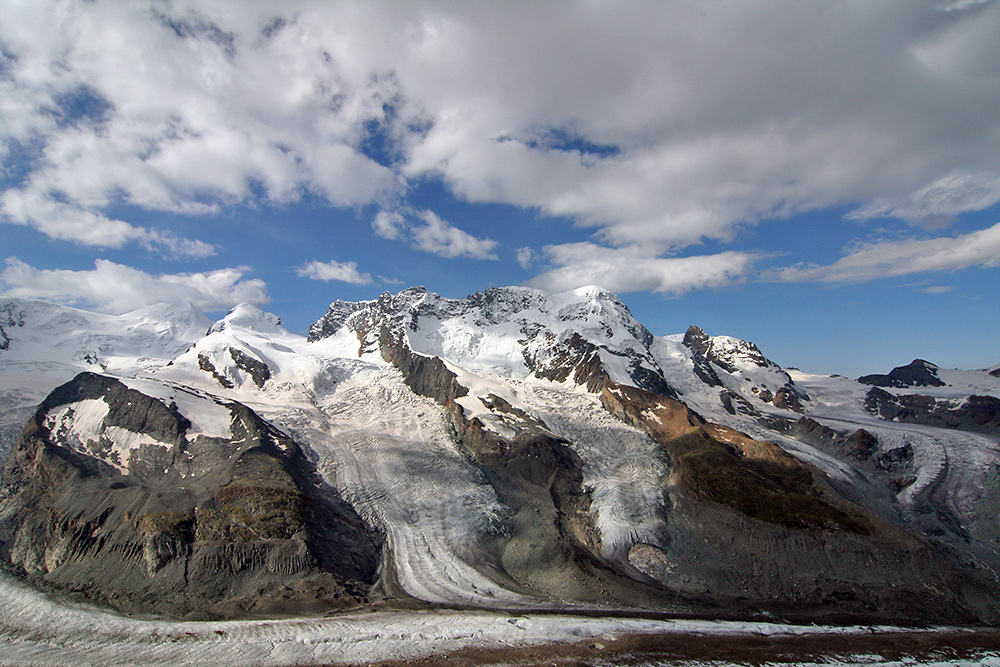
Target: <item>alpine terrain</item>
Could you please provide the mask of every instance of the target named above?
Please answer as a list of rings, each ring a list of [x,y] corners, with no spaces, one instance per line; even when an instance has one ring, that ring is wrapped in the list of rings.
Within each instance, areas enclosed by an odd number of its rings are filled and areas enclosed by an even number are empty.
[[[29,300],[0,300],[0,552],[4,586],[38,589],[61,600],[87,601],[135,616],[197,620],[312,615],[351,610],[443,607],[524,613],[546,611],[802,622],[996,625],[1000,617],[1000,369],[945,370],[923,360],[855,380],[780,368],[752,343],[691,328],[663,338],[650,333],[615,295],[594,286],[555,295],[511,286],[450,300],[417,287],[364,302],[335,301],[304,337],[285,330],[276,317],[244,304],[213,324],[194,308],[160,305],[115,317]]]

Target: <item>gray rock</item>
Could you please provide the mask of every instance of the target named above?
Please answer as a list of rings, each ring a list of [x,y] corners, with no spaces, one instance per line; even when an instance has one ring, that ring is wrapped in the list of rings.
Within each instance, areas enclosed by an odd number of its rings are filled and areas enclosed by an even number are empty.
[[[382,541],[332,489],[322,484],[300,446],[240,403],[230,403],[232,439],[186,436],[190,422],[174,407],[129,388],[116,379],[85,372],[52,392],[39,407],[4,466],[0,500],[0,553],[15,573],[47,586],[132,613],[172,616],[238,617],[349,608],[365,603],[378,577]],[[63,441],[59,432],[50,432],[45,423],[50,410],[96,397],[109,405],[102,429],[116,427],[169,444],[141,446],[128,462],[127,473]]]
[[[921,359],[915,359],[909,365],[895,368],[886,375],[873,374],[858,378],[859,382],[879,387],[904,388],[918,386],[926,386],[931,387],[944,386],[945,384],[937,375],[938,366]]]
[[[865,408],[872,414],[886,420],[982,433],[1000,437],[1000,399],[992,396],[971,395],[960,405],[956,407],[949,401],[938,400],[928,396],[915,394],[909,395],[896,395],[874,386],[867,394],[865,400]]]

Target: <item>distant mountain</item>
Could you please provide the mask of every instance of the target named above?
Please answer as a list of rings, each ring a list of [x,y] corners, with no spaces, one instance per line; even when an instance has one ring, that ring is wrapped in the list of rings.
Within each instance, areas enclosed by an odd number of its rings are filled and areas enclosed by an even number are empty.
[[[361,302],[335,301],[304,337],[286,331],[275,316],[243,304],[213,325],[188,307],[108,317],[36,302],[9,300],[0,305],[0,394],[18,407],[0,415],[20,436],[5,464],[0,503],[1,555],[24,578],[135,613],[232,617],[399,603],[511,609],[638,609],[707,616],[865,622],[997,623],[1000,619],[1000,443],[997,439],[1000,379],[992,372],[943,370],[925,361],[857,381],[780,368],[751,342],[707,333],[697,327],[666,337],[652,335],[614,294],[592,286],[555,295],[527,288],[493,288],[462,299],[446,299],[419,287]]]
[[[0,458],[6,456],[30,415],[47,393],[82,370],[88,370],[126,376],[149,371],[164,364],[205,335],[212,321],[190,304],[156,304],[118,316],[106,315],[30,299],[0,299]]]

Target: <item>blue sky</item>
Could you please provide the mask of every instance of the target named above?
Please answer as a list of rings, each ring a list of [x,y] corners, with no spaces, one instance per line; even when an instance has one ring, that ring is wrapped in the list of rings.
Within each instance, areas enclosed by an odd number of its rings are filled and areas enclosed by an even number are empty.
[[[0,0],[0,280],[0,294],[51,300],[107,312],[122,312],[156,301],[190,301],[213,315],[245,300],[278,314],[292,331],[304,331],[333,299],[365,299],[416,284],[455,298],[492,286],[527,285],[554,292],[594,283],[618,293],[654,334],[682,333],[688,325],[753,340],[776,362],[810,371],[851,375],[887,370],[919,356],[946,367],[983,368],[1000,362],[1000,4],[989,0],[743,3],[727,1],[621,3],[309,2],[64,2]]]

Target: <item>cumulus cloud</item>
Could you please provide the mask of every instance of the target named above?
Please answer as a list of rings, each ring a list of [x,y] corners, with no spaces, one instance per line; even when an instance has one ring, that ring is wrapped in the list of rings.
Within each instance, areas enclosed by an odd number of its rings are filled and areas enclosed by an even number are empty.
[[[107,248],[120,248],[133,242],[151,250],[157,250],[166,256],[176,258],[203,258],[217,254],[215,246],[201,241],[182,238],[167,230],[151,229],[130,224],[124,221],[107,217],[102,214],[80,206],[65,203],[31,192],[19,190],[9,190],[0,197],[0,208],[5,214],[8,222],[32,226],[51,238],[74,241],[82,244]]]
[[[616,249],[608,249],[589,242],[545,247],[545,252],[557,267],[532,279],[526,285],[552,292],[564,291],[588,285],[597,285],[618,293],[649,291],[677,296],[695,289],[726,286],[740,279],[747,274],[756,258],[755,255],[733,251],[710,255],[677,258],[650,256],[647,249],[635,247]]]
[[[888,241],[864,244],[852,250],[842,258],[830,265],[798,265],[773,272],[768,275],[780,281],[793,282],[813,281],[830,282],[856,282],[933,271],[946,271],[978,266],[987,267],[1000,266],[1000,223],[992,227],[960,236],[918,240]]]
[[[372,226],[378,236],[392,240],[406,241],[415,249],[445,258],[453,258],[464,257],[483,260],[498,260],[497,255],[493,251],[498,245],[497,241],[487,238],[478,238],[442,219],[431,210],[416,211],[407,208],[400,210],[380,210],[373,219]]]
[[[336,207],[360,206],[394,192],[401,186],[397,176],[362,151],[364,128],[385,118],[385,103],[398,95],[393,78],[372,76],[371,62],[360,68],[345,67],[344,50],[349,48],[339,32],[351,28],[329,16],[295,18],[295,7],[283,18],[266,5],[234,7],[221,3],[100,2],[80,4],[56,0],[31,5],[5,4],[0,40],[5,57],[0,78],[0,140],[13,160],[12,145],[39,145],[38,154],[0,202],[0,219],[29,225],[54,238],[107,247],[133,243],[162,245],[150,230],[103,215],[110,206],[120,202],[144,209],[189,214],[217,212],[219,206],[255,202],[260,196],[273,203],[295,201],[308,191]]]
[[[355,262],[342,262],[332,261],[325,263],[317,261],[312,261],[298,268],[296,272],[300,276],[322,281],[339,281],[357,285],[364,285],[373,283],[371,274],[359,272]]]
[[[415,248],[446,258],[465,257],[476,259],[498,260],[498,257],[491,252],[496,248],[497,242],[491,239],[479,239],[441,219],[438,215],[431,211],[426,210],[418,214],[425,224],[411,228]]]
[[[49,0],[4,6],[0,126],[7,157],[13,145],[40,144],[39,154],[0,205],[3,216],[51,235],[97,245],[142,243],[146,229],[104,217],[111,203],[191,214],[214,212],[222,205],[290,202],[309,194],[337,207],[404,206],[414,184],[439,177],[452,193],[468,201],[506,203],[568,218],[597,232],[599,241],[618,248],[649,243],[666,252],[710,238],[729,241],[741,226],[832,206],[855,208],[854,218],[897,217],[931,228],[1000,202],[1000,56],[1000,2],[736,3],[720,0],[691,3],[240,3],[200,0],[77,3]],[[436,219],[407,228],[395,217],[375,220],[374,232],[441,255],[492,258],[494,247]],[[68,205],[77,215],[57,226],[47,209]]]
[[[518,265],[523,269],[527,270],[531,265],[534,258],[534,254],[530,247],[522,247],[517,250],[516,256]]]
[[[39,270],[13,257],[6,260],[6,267],[0,274],[0,286],[6,296],[34,298],[87,307],[101,312],[120,314],[157,302],[189,302],[204,311],[224,310],[243,302],[260,305],[270,302],[265,283],[258,279],[244,279],[244,275],[250,270],[246,267],[228,268],[209,272],[153,275],[137,269],[105,260],[96,260],[94,269],[89,271],[55,270]]]
[[[397,211],[392,211],[380,210],[375,216],[372,223],[373,229],[377,235],[383,238],[394,240],[399,239],[405,229],[405,219],[403,215]]]

